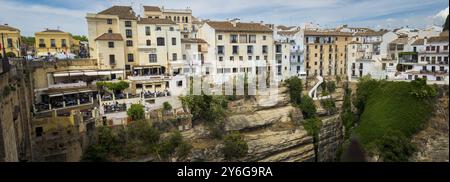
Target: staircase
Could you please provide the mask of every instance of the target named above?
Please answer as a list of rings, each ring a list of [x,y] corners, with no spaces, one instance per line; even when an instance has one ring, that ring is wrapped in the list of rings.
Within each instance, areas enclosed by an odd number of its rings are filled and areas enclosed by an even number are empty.
[[[319,76],[318,76],[315,78],[319,80],[318,81],[309,92],[308,96],[314,99],[312,100],[321,100],[330,98],[330,95],[327,96],[317,97],[317,89],[323,82],[323,77]]]

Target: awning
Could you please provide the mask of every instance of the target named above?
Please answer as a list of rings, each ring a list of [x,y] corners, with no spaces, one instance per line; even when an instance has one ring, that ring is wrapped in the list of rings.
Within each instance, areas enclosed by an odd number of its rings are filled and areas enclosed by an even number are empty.
[[[77,71],[61,72],[53,73],[54,78],[55,77],[59,77],[76,76],[83,76],[81,75],[89,76],[93,76],[104,75],[102,76],[113,74],[122,74],[123,72],[123,70],[107,71],[93,71],[89,70],[91,71]]]

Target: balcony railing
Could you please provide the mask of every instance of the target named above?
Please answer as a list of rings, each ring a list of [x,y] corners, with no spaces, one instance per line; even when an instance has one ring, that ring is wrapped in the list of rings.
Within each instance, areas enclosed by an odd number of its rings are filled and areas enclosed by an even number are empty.
[[[87,83],[82,81],[75,83],[64,83],[52,84],[48,86],[49,89],[53,89],[68,88],[85,87],[87,86]]]

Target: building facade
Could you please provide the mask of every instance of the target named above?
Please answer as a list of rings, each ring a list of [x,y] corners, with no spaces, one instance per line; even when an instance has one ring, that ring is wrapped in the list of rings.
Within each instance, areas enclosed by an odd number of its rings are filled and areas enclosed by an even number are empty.
[[[38,56],[54,55],[58,53],[69,54],[69,53],[78,54],[79,50],[79,41],[75,40],[70,33],[64,32],[60,30],[55,30],[47,29],[40,32],[35,32],[35,54]]]
[[[21,37],[20,30],[16,28],[12,27],[7,24],[3,25],[0,25],[0,57],[3,57],[3,50],[4,48],[6,54],[14,55],[12,56],[14,57],[20,57],[21,55],[20,47],[21,45]]]

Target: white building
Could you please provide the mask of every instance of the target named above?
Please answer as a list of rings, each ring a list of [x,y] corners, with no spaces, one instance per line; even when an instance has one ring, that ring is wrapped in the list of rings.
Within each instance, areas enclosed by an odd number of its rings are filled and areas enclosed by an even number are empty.
[[[449,62],[448,58],[449,56],[449,49],[448,32],[444,32],[439,36],[421,39],[416,40],[413,44],[414,50],[418,53],[417,56],[403,56],[400,62],[404,67],[405,71],[402,75],[402,78],[408,80],[413,80],[417,78],[425,78],[430,81],[442,81],[447,85],[449,81],[449,72],[448,68]]]
[[[276,42],[275,49],[275,59],[279,65],[277,65],[277,74],[281,75],[285,79],[292,76],[297,76],[302,78],[306,77],[305,65],[303,53],[304,53],[304,31],[299,27],[293,27],[277,26],[277,29],[274,34]]]

